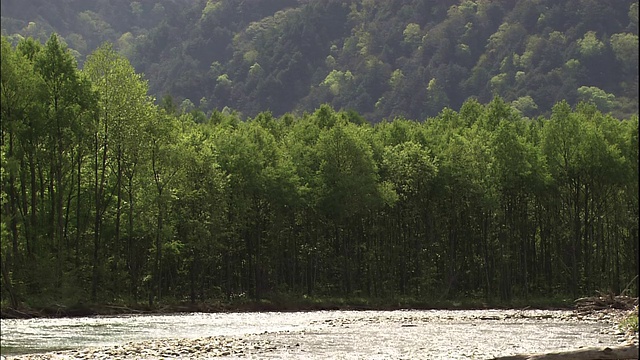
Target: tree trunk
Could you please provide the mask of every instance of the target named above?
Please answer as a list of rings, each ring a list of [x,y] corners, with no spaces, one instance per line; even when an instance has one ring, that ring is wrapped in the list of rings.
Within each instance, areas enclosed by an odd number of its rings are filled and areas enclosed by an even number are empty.
[[[16,309],[19,305],[18,302],[17,297],[13,289],[10,277],[9,278],[9,273],[5,259],[0,259],[1,265],[0,263],[2,273],[3,283],[9,295],[10,301],[12,308]]]
[[[81,219],[81,174],[82,158],[79,153],[77,168],[78,174],[77,181],[76,218],[76,232],[74,248],[75,248],[75,253],[74,260],[76,269],[79,270],[79,246],[83,225]]]
[[[119,145],[118,147],[117,154],[117,177],[116,184],[117,190],[116,208],[115,231],[114,247],[113,251],[114,257],[113,272],[114,286],[117,287],[116,292],[121,292],[118,286],[119,282],[117,279],[119,279],[118,269],[120,261],[121,247],[121,219],[122,209],[121,211],[122,203],[122,151]]]
[[[156,244],[155,269],[155,282],[156,298],[159,302],[161,298],[162,278],[161,270],[162,248],[162,243],[163,221],[163,204],[159,203],[157,222]],[[162,192],[160,188],[158,193],[159,199],[158,201],[161,202]]]
[[[127,233],[127,266],[130,273],[131,289],[131,293],[137,303],[138,290],[137,292],[138,274],[138,265],[133,248],[133,216],[134,206],[133,183],[133,173],[128,179],[128,199],[129,203]]]
[[[34,156],[32,153],[30,160],[30,184],[31,188],[30,201],[30,225],[32,229],[30,233],[31,235],[31,239],[27,239],[27,253],[30,255],[32,251],[36,251],[35,244],[36,246],[36,234],[37,214],[37,210],[36,206],[37,202],[37,192],[36,169]]]
[[[107,148],[106,136],[108,128],[105,121],[105,137],[102,152],[102,157],[100,160],[99,135],[95,133],[95,152],[94,185],[95,207],[94,232],[93,266],[92,275],[92,280],[91,299],[95,302],[97,298],[98,275],[99,265],[99,252],[101,232],[103,209],[104,204],[102,200],[106,178],[107,158],[108,146]]]
[[[9,213],[10,219],[9,226],[11,235],[12,247],[12,257],[14,262],[16,262],[18,258],[18,244],[17,209],[17,198],[15,186],[15,180],[14,169],[10,167],[9,172],[9,182],[8,186],[9,204]],[[9,143],[8,158],[12,158],[14,156],[13,133],[9,132]]]

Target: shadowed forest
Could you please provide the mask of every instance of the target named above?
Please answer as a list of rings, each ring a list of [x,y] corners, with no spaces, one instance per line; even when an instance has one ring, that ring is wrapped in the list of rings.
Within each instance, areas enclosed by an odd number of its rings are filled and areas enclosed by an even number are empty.
[[[601,112],[593,103],[556,102],[548,117],[529,118],[499,96],[483,104],[474,99],[465,100],[457,111],[447,108],[421,122],[398,117],[372,124],[357,112],[337,110],[326,104],[309,113],[274,115],[268,111],[244,118],[234,111],[185,111],[168,96],[156,103],[149,94],[147,82],[111,44],[103,45],[89,55],[80,70],[72,52],[53,34],[44,44],[29,37],[14,45],[2,36],[1,98],[2,302],[13,306],[113,302],[154,304],[242,299],[267,299],[280,296],[446,299],[469,298],[509,300],[516,298],[592,295],[595,291],[638,294],[638,115],[620,119]]]

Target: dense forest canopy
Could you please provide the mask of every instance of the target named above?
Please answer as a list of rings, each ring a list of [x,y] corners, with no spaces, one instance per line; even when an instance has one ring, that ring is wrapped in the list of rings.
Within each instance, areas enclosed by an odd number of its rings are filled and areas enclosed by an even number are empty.
[[[485,103],[472,98],[463,102],[457,111],[447,108],[421,122],[397,118],[372,124],[354,110],[337,110],[326,103],[305,114],[264,112],[242,119],[237,112],[213,110],[210,115],[198,108],[178,106],[168,97],[157,104],[149,94],[148,83],[113,45],[105,43],[87,56],[80,70],[75,55],[57,35],[51,35],[44,43],[29,37],[14,44],[2,35],[0,90],[1,224],[2,303],[14,306],[75,305],[89,302],[162,303],[274,298],[281,295],[440,299],[474,298],[507,300],[540,296],[579,296],[599,291],[638,294],[639,179],[638,115],[618,119],[585,101],[573,106],[563,99],[554,104],[548,117],[527,117],[516,104],[497,97]],[[305,5],[342,9],[338,2],[310,2]],[[287,23],[282,12],[269,21]],[[339,82],[357,76],[335,73]],[[312,16],[303,8],[286,10]],[[394,82],[411,80],[397,73]],[[428,85],[437,90],[440,79]]]
[[[230,0],[90,1],[72,0],[36,1],[2,0],[2,32],[15,46],[19,40],[30,36],[44,43],[54,31],[68,46],[81,65],[89,54],[106,41],[110,41],[148,81],[150,91],[158,100],[170,94],[179,106],[187,109],[198,108],[207,113],[228,107],[249,118],[268,110],[274,115],[311,113],[324,102],[336,109],[353,110],[372,122],[399,117],[420,120],[435,116],[445,107],[457,109],[470,97],[485,104],[498,95],[525,117],[550,116],[553,105],[565,99],[572,107],[581,101],[594,102],[600,111],[625,119],[638,111],[638,2],[631,0],[602,1],[596,0],[496,0],[401,0],[383,1],[361,0]]]

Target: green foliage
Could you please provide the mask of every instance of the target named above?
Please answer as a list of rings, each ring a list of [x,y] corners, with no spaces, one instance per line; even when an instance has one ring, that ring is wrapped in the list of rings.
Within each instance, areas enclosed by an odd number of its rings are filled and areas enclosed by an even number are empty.
[[[396,69],[391,75],[389,82],[392,88],[398,88],[401,86],[404,79],[404,75],[401,69]],[[430,90],[434,87],[432,86],[428,89]]]
[[[603,52],[605,46],[604,43],[597,38],[595,31],[587,31],[581,40],[580,38],[577,42],[579,46],[579,50],[581,54],[585,57],[591,57],[599,55]]]
[[[638,66],[639,53],[638,40],[638,35],[629,33],[620,33],[616,34],[613,34],[610,39],[611,46],[617,59],[626,66],[631,67]]]
[[[202,12],[201,20],[205,20],[207,17],[211,16],[215,16],[216,11],[220,11],[222,4],[220,1],[214,0],[207,0],[207,2]]]
[[[353,74],[348,70],[345,72],[337,70],[332,70],[322,82],[321,85],[328,87],[331,93],[335,96],[339,95],[344,88],[348,86],[353,79]]]
[[[535,102],[531,97],[527,95],[528,96],[521,97],[515,100],[511,103],[512,107],[518,111],[522,114],[526,116],[532,116],[538,108],[537,104]]]
[[[573,108],[568,101],[556,102],[549,117],[535,116],[539,98],[523,94],[507,101],[498,95],[486,104],[475,98],[464,100],[458,113],[447,106],[447,81],[436,74],[419,83],[422,94],[415,100],[437,114],[417,122],[398,117],[372,125],[356,110],[337,110],[325,103],[311,113],[276,115],[267,110],[247,119],[226,107],[207,116],[186,97],[176,100],[168,94],[156,106],[141,75],[108,42],[92,53],[80,71],[71,53],[54,35],[43,45],[27,38],[15,46],[2,37],[1,100],[1,242],[3,303],[48,306],[62,302],[77,304],[127,300],[136,303],[249,301],[267,299],[263,306],[275,306],[278,298],[334,299],[342,303],[374,304],[377,299],[397,299],[407,304],[442,303],[465,298],[505,304],[520,299],[577,297],[604,288],[617,293],[637,273],[638,215],[638,117],[620,120],[601,112],[614,107],[614,96],[596,87],[580,87],[577,93],[589,100]],[[390,88],[413,82],[406,67],[384,67],[378,58],[370,57],[367,64],[384,72],[377,80]],[[322,69],[317,82],[327,74],[327,92],[337,84],[336,98],[358,81],[357,71]],[[517,77],[515,56],[495,64],[507,82]],[[241,72],[227,75],[229,96],[250,69],[245,64]],[[400,88],[384,101],[382,106],[406,100]],[[456,16],[474,16],[471,10],[450,10]],[[625,290],[637,295],[637,282]],[[516,40],[503,33],[499,42]],[[208,97],[200,97],[199,107],[206,106]]]
[[[581,100],[586,102],[590,102],[594,104],[602,111],[608,111],[612,108],[615,97],[613,94],[607,93],[603,90],[599,88],[591,86],[591,87],[583,86],[578,88],[578,95]]]
[[[629,315],[624,319],[623,319],[620,325],[621,330],[626,331],[628,331],[638,333],[639,326],[638,323],[638,315],[637,313],[633,313]]]
[[[229,87],[232,85],[232,81],[229,78],[227,74],[223,74],[219,76],[218,75],[217,82],[218,86],[225,87]]]
[[[635,26],[637,29],[638,23],[638,3],[635,2],[630,5],[628,14],[631,26]]]
[[[409,23],[406,27],[403,32],[404,40],[408,45],[415,46],[420,44],[422,36],[421,33],[420,25],[415,23]]]

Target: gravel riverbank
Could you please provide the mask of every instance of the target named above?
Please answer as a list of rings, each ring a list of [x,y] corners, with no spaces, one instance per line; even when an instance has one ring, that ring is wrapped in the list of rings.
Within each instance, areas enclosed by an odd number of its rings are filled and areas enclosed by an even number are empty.
[[[618,328],[619,321],[629,312],[615,311],[604,311],[588,314],[531,310],[524,311],[447,312],[436,315],[423,312],[361,313],[311,320],[304,331],[278,331],[236,336],[215,336],[190,339],[156,339],[109,346],[6,357],[10,359],[39,360],[44,359],[206,359],[210,358],[283,359],[486,359],[501,355],[508,355],[525,352],[541,352],[553,350],[560,347],[611,346],[638,342],[638,334],[626,334]]]
[[[255,336],[240,338],[225,337],[221,336],[192,339],[163,339],[139,342],[132,342],[121,345],[74,350],[50,352],[50,353],[22,355],[8,358],[12,359],[39,360],[70,359],[161,359],[168,358],[191,359],[202,359],[222,357],[251,357],[279,350],[287,350],[287,346],[275,343],[266,339],[260,339]]]

